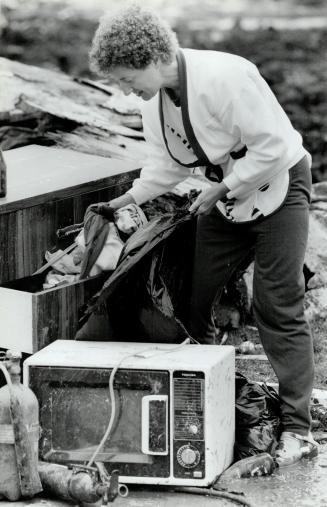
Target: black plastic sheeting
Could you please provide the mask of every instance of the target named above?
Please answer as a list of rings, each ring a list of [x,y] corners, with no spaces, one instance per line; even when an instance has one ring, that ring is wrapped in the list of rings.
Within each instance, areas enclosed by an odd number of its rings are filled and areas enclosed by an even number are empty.
[[[147,225],[134,233],[126,242],[117,267],[105,283],[95,302],[90,305],[87,314],[88,319],[76,335],[77,340],[113,340],[179,343],[189,336],[186,328],[188,319],[192,269],[195,242],[196,220],[189,212],[190,201],[188,199],[183,205],[171,212],[152,218]]]
[[[236,461],[251,456],[264,452],[273,453],[278,441],[280,428],[280,400],[278,394],[272,387],[248,381],[242,374],[236,373],[236,423],[235,446],[234,456]]]

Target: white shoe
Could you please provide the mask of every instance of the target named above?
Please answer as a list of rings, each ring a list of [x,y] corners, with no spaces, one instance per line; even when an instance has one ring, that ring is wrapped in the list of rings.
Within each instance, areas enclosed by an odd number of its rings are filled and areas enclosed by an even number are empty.
[[[312,458],[318,455],[319,444],[313,439],[311,432],[309,432],[308,436],[304,436],[291,432],[286,431],[281,433],[281,436],[275,452],[275,460],[279,467],[289,466],[297,462],[303,458]]]

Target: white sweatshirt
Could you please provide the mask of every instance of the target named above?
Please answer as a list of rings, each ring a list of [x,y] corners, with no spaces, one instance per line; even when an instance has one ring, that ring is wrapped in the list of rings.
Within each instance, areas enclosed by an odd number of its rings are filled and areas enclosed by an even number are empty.
[[[160,120],[160,94],[142,105],[142,114],[144,133],[149,150],[139,178],[135,180],[129,192],[138,205],[170,190],[177,184],[189,176],[193,169],[181,165],[190,163],[192,155],[188,154],[182,155],[183,149],[190,150],[186,138],[185,117],[189,116],[190,122],[197,140],[210,162],[215,165],[220,164],[223,171],[223,181],[230,190],[225,202],[218,201],[217,208],[231,221],[246,221],[270,214],[281,205],[287,194],[289,182],[289,169],[305,156],[310,156],[303,147],[301,135],[293,128],[290,121],[266,82],[254,64],[241,57],[221,52],[183,49],[185,65],[184,74],[179,64],[182,108],[176,108],[166,94],[162,92],[163,125],[167,144],[171,153],[180,163],[172,159],[166,147]],[[229,153],[239,151],[243,146],[247,147],[246,155],[236,161],[231,158]],[[171,136],[172,130],[179,132],[179,136]]]

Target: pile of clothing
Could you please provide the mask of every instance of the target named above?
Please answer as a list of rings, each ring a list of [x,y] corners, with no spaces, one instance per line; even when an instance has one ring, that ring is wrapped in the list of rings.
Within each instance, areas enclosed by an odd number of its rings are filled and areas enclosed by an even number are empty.
[[[138,229],[145,226],[148,221],[142,209],[135,204],[130,204],[114,211],[107,203],[90,205],[85,214],[83,223],[73,225],[57,231],[58,238],[66,237],[78,233],[73,243],[68,248],[51,253],[47,251],[45,255],[47,263],[41,270],[51,266],[51,270],[47,273],[43,288],[48,289],[61,284],[72,283],[78,280],[95,276],[105,271],[110,272],[116,268],[125,243]]]

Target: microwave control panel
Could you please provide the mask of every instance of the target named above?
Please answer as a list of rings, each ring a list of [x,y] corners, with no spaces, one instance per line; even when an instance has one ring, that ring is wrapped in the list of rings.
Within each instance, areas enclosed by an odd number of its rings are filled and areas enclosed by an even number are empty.
[[[205,476],[205,437],[204,433],[205,381],[204,372],[174,371],[173,376],[173,437],[174,459],[174,470],[173,475],[177,478],[203,479]]]

